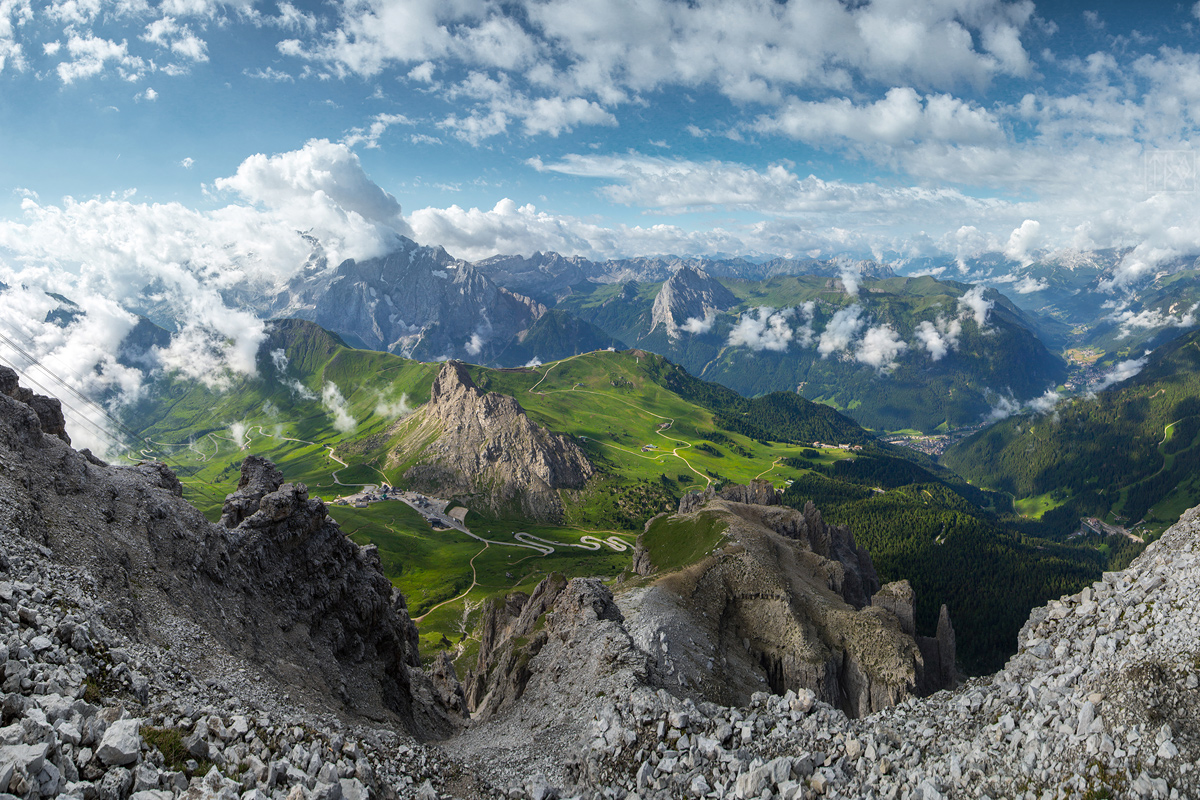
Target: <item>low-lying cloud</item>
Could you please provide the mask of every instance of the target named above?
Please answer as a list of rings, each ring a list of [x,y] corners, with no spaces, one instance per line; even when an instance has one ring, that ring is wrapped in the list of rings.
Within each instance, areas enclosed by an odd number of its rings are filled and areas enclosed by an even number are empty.
[[[1089,387],[1091,392],[1099,392],[1131,378],[1140,373],[1148,361],[1149,352],[1137,359],[1131,359],[1119,362],[1097,382]]]
[[[933,361],[939,361],[951,351],[958,349],[961,330],[961,323],[959,319],[953,318],[948,319],[940,315],[935,321],[922,321],[915,330],[914,334],[919,342],[929,354]]]
[[[862,306],[857,303],[837,311],[828,323],[819,338],[817,349],[823,359],[834,353],[846,351],[849,347],[854,337],[865,323],[861,318],[863,311]]]
[[[321,399],[323,405],[330,414],[334,428],[341,433],[353,432],[358,424],[350,412],[348,403],[337,385],[332,382],[325,382],[323,389]]]
[[[730,332],[727,342],[729,346],[744,346],[755,351],[765,350],[779,352],[787,350],[795,335],[789,324],[789,320],[795,313],[795,308],[785,308],[777,312],[772,307],[762,306],[742,314],[738,322]]]
[[[984,285],[980,284],[975,286],[959,298],[958,303],[959,310],[968,310],[973,317],[978,327],[982,329],[986,327],[989,313],[995,304],[994,300],[984,298],[984,293],[988,290]]]
[[[857,347],[854,354],[856,360],[874,367],[884,372],[896,369],[898,356],[909,348],[907,343],[902,340],[896,330],[885,324],[868,328]]]
[[[693,334],[705,334],[711,331],[717,316],[715,311],[711,310],[702,318],[690,317],[680,326],[683,331]]]
[[[399,398],[388,399],[384,394],[380,393],[377,397],[376,405],[374,411],[377,416],[388,418],[399,418],[407,415],[412,412],[413,408],[410,404],[408,393],[402,393]]]

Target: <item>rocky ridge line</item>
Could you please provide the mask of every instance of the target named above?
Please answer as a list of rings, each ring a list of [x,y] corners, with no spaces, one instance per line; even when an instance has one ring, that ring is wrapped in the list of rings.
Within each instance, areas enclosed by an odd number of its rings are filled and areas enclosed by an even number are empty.
[[[855,721],[805,691],[756,695],[748,707],[734,708],[691,702],[645,688],[604,706],[595,716],[583,754],[570,778],[583,786],[638,793],[640,798],[715,797],[843,798],[933,800],[944,798],[1153,798],[1179,800],[1200,796],[1200,646],[1194,632],[1200,628],[1200,508],[1188,512],[1124,572],[1108,573],[1091,587],[1035,610],[1020,635],[1020,650],[999,674],[970,680],[958,690],[911,701]]]
[[[480,504],[498,512],[516,506],[529,518],[552,521],[560,519],[564,511],[558,489],[581,489],[596,470],[583,452],[568,436],[551,432],[531,421],[515,397],[479,390],[462,362],[446,361],[436,376],[428,403],[404,421],[404,443],[391,455],[392,462],[417,461],[404,475],[414,489],[456,498],[467,504]]]

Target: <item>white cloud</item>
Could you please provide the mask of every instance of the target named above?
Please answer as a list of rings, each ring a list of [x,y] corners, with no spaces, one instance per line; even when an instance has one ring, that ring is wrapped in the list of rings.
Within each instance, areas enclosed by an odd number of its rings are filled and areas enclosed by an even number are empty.
[[[911,87],[897,87],[889,90],[883,98],[870,104],[858,105],[846,97],[809,103],[793,99],[776,113],[760,116],[753,127],[761,133],[780,133],[809,143],[855,143],[873,146],[880,144],[895,147],[918,141],[946,141],[962,145],[1001,144],[1006,138],[998,120],[990,112],[947,94],[921,96]]]
[[[1135,376],[1140,373],[1148,361],[1149,353],[1147,353],[1140,358],[1126,360],[1118,363],[1096,383],[1088,387],[1091,392],[1099,392]]]
[[[195,162],[193,158],[189,157],[186,157],[180,161],[179,165],[185,169],[190,169],[194,166]]]
[[[464,348],[467,354],[473,356],[477,356],[481,353],[486,340],[481,336],[479,332],[473,332],[465,344]]]
[[[409,229],[401,214],[401,207],[394,197],[370,180],[362,169],[358,157],[345,145],[322,140],[311,140],[301,149],[271,156],[257,154],[244,160],[233,177],[217,179],[216,188],[237,193],[251,202],[260,204],[296,221],[298,228],[320,227],[331,231],[346,230],[345,239],[374,254],[381,254],[390,246],[395,234],[408,235]]]
[[[1022,408],[1021,403],[1011,396],[998,395],[996,401],[990,410],[985,416],[984,421],[988,423],[997,422],[1020,412]]]
[[[375,116],[370,124],[365,128],[354,128],[343,138],[342,143],[349,147],[364,143],[368,149],[377,148],[379,139],[388,128],[393,125],[401,125],[410,126],[415,124],[403,114],[390,114],[382,113]]]
[[[859,280],[861,276],[861,268],[856,264],[851,264],[847,263],[842,265],[839,272],[839,276],[842,282],[846,294],[852,298],[858,297],[859,288]]]
[[[1136,312],[1120,307],[1107,318],[1119,324],[1120,328],[1117,338],[1121,339],[1130,336],[1134,329],[1149,329],[1171,327],[1190,327],[1196,323],[1195,313],[1200,304],[1194,304],[1178,316],[1171,313],[1177,306],[1173,305],[1165,312],[1160,309],[1149,308]]]
[[[145,72],[146,65],[142,58],[129,54],[127,42],[123,41],[119,43],[98,37],[89,32],[85,36],[72,31],[65,44],[71,60],[60,62],[55,69],[62,83],[67,84],[101,74],[109,64],[114,65],[121,79],[136,80]]]
[[[917,327],[914,332],[918,340],[925,348],[933,361],[938,361],[950,352],[958,347],[961,330],[961,322],[954,318],[948,319],[939,315],[935,323],[927,320],[921,322]]]
[[[541,359],[535,356],[535,357],[529,360],[524,366],[527,368],[534,368],[542,365],[543,363]]]
[[[1036,279],[1032,276],[1026,275],[1014,284],[1013,289],[1019,294],[1027,294],[1042,291],[1049,287],[1049,283],[1043,279]]]
[[[728,346],[744,346],[756,351],[768,350],[778,352],[785,351],[795,335],[788,322],[795,312],[795,308],[786,308],[776,312],[772,307],[762,306],[742,314],[737,323],[730,332],[727,342]]]
[[[402,393],[398,399],[387,399],[383,394],[379,394],[375,408],[375,415],[388,418],[397,418],[408,415],[412,410],[407,393]]]
[[[243,74],[251,78],[279,83],[284,82],[295,82],[295,77],[286,71],[278,70],[270,65],[264,68],[248,69],[243,70]]]
[[[159,95],[153,88],[147,87],[146,89],[135,96],[135,100],[143,100],[149,102],[156,101]]]
[[[603,195],[614,202],[676,212],[720,206],[772,214],[828,214],[831,220],[843,225],[848,213],[869,219],[885,215],[893,220],[910,216],[923,222],[938,209],[985,208],[995,204],[965,196],[952,188],[886,187],[868,183],[855,184],[822,180],[812,175],[802,178],[785,164],[774,164],[760,171],[741,164],[718,161],[700,162],[634,154],[605,156],[569,153],[553,163],[534,157],[527,162],[536,170],[580,177],[608,179],[613,182],[601,189]]]
[[[982,285],[976,285],[958,299],[958,307],[960,311],[968,311],[973,317],[980,330],[986,327],[988,314],[994,305],[994,300],[984,298],[986,287]]]
[[[818,342],[818,351],[823,359],[834,353],[847,350],[858,331],[865,323],[861,318],[863,311],[862,306],[856,303],[837,311],[827,324],[820,336]]]
[[[704,334],[710,332],[715,322],[717,316],[715,310],[710,310],[703,319],[695,317],[690,317],[680,326],[683,331],[694,334]]]
[[[1032,262],[1031,251],[1036,248],[1041,239],[1041,225],[1037,220],[1025,219],[1020,226],[1012,231],[1004,249],[1004,254],[1014,260],[1027,264]]]
[[[802,347],[807,347],[811,345],[814,339],[813,323],[815,315],[815,307],[816,305],[814,301],[808,301],[796,307],[796,311],[804,322],[799,327],[795,328],[796,342]]]
[[[333,426],[338,432],[347,433],[354,431],[357,427],[357,423],[349,409],[347,401],[336,384],[332,382],[325,382],[322,392],[321,401],[332,417]]]
[[[869,328],[863,336],[855,351],[854,356],[857,361],[867,364],[885,372],[893,370],[897,365],[896,358],[909,347],[890,326],[885,324]]]
[[[1052,412],[1062,398],[1055,390],[1051,388],[1046,391],[1043,395],[1026,402],[1025,407],[1034,412],[1040,414],[1046,414]]]

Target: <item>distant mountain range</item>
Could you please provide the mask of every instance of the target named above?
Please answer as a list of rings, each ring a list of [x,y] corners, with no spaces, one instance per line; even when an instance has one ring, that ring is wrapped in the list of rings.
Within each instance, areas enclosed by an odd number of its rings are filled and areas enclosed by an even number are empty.
[[[995,252],[962,262],[932,259],[895,260],[698,258],[665,256],[598,261],[552,253],[492,257],[472,264],[403,238],[386,257],[331,263],[317,240],[309,238],[313,254],[297,273],[278,286],[245,281],[224,290],[226,302],[268,318],[296,317],[314,321],[356,346],[423,360],[454,358],[484,365],[511,367],[550,361],[595,349],[635,347],[662,354],[694,373],[749,395],[788,390],[835,407],[870,429],[930,433],[981,424],[1068,385],[1069,363],[1094,375],[1188,330],[1200,310],[1200,273],[1192,259],[1180,259],[1153,270],[1130,269],[1128,251],[1061,252],[1023,265]],[[154,285],[148,285],[131,309],[163,330],[154,333],[139,324],[121,350],[128,363],[147,363],[177,324]],[[70,298],[58,296],[46,322],[66,327],[86,313]]]

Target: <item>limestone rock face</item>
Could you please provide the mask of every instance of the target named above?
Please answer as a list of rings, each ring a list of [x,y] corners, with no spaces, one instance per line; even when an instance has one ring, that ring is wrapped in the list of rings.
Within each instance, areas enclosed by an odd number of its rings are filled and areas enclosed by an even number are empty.
[[[36,417],[37,425],[41,432],[57,437],[69,445],[71,440],[65,429],[65,418],[61,407],[61,403],[58,399],[36,394],[30,389],[20,386],[17,373],[9,367],[0,366],[0,393],[28,407]],[[31,426],[27,425],[23,428],[32,434],[33,430]]]
[[[455,259],[439,247],[424,247],[402,238],[394,251],[382,257],[360,261],[349,259],[331,270],[321,263],[295,277],[286,291],[276,297],[269,311],[275,316],[300,316],[371,348],[419,358],[470,357],[483,363],[496,354],[547,311],[539,302],[500,287],[472,265]]]
[[[35,542],[56,559],[91,572],[106,603],[106,623],[129,637],[151,641],[172,640],[182,625],[194,631],[203,645],[194,656],[194,673],[216,672],[229,656],[241,656],[257,664],[280,685],[338,711],[391,719],[414,731],[449,731],[448,719],[413,702],[410,671],[418,664],[416,632],[401,596],[383,575],[377,551],[351,542],[303,484],[284,483],[275,466],[255,456],[246,458],[239,490],[226,501],[222,525],[213,525],[182,498],[179,481],[163,463],[117,468],[70,448],[60,437],[45,434],[36,408],[3,393],[0,402],[0,531]]]
[[[736,296],[720,283],[698,267],[686,265],[676,271],[663,284],[653,303],[651,313],[651,333],[661,326],[672,339],[681,336],[680,328],[690,319],[704,320],[717,312],[733,307],[738,303]]]
[[[475,386],[462,362],[446,361],[432,386],[430,402],[415,413],[402,445],[392,456],[397,461],[416,457],[418,463],[404,474],[414,488],[430,493],[459,498],[468,504],[481,504],[496,510],[518,506],[523,514],[536,519],[553,520],[562,517],[562,503],[556,490],[582,488],[595,469],[582,451],[568,436],[552,433],[531,421],[514,397],[483,391]]]
[[[871,560],[845,527],[826,525],[810,502],[802,512],[778,504],[778,494],[769,485],[753,484],[685,496],[677,520],[709,515],[726,524],[726,544],[713,555],[677,573],[663,576],[651,587],[617,595],[635,641],[652,656],[658,679],[683,684],[699,699],[739,704],[764,687],[778,693],[805,689],[854,716],[871,713],[913,696],[945,687],[940,653],[935,639],[929,657],[914,634],[911,589],[905,584],[881,589]],[[650,558],[641,547],[633,563]],[[761,500],[765,503],[745,503],[741,499]],[[872,594],[882,601],[872,607]]]

